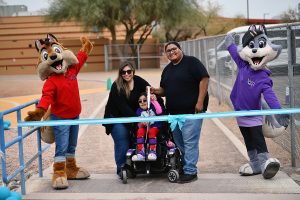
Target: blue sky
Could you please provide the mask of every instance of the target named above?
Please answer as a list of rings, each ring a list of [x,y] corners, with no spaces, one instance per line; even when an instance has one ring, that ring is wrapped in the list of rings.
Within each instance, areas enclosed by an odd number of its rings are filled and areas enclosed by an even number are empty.
[[[300,0],[248,0],[249,4],[249,18],[263,18],[270,19],[281,14],[290,8],[294,9],[298,8],[298,3],[300,3]],[[217,2],[221,7],[220,14],[225,17],[234,17],[239,14],[243,15],[247,18],[247,0],[210,0],[213,2]],[[49,0],[5,0],[3,1],[10,5],[15,5],[17,4],[22,5],[26,5],[29,11],[36,11],[45,8],[49,7]],[[208,0],[198,0],[202,3]]]

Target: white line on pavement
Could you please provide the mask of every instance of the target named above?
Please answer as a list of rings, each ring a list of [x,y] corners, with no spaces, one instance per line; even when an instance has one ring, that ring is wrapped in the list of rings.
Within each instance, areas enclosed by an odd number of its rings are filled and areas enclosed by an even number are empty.
[[[102,100],[100,104],[88,118],[91,119],[96,117],[96,116],[103,107],[105,106],[108,99],[108,96],[110,95],[106,94],[105,98]],[[80,125],[80,127],[78,135],[78,140],[81,136],[85,131],[88,127],[90,125]]]
[[[233,144],[242,155],[248,160],[249,160],[246,149],[245,145],[226,127],[220,120],[216,118],[214,118],[210,119],[214,122],[225,135]],[[210,112],[209,110],[208,112]]]

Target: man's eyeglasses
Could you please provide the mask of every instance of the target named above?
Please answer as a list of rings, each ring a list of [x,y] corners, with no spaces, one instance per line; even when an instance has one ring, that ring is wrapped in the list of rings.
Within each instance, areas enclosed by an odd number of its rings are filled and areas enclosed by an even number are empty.
[[[132,70],[123,70],[122,69],[121,74],[124,75],[127,73],[129,76],[132,72]]]
[[[167,48],[166,53],[169,54],[173,52],[176,52],[178,48],[174,47],[175,48],[168,49]]]
[[[145,99],[137,101],[140,103],[146,103],[148,101]]]

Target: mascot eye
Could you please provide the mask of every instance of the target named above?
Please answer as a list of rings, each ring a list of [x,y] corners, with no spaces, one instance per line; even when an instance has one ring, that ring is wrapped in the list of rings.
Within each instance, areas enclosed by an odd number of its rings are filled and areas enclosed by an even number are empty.
[[[44,61],[48,59],[48,52],[45,50],[44,49],[41,53],[41,59]]]
[[[58,47],[54,47],[54,51],[57,53],[61,53],[63,51]]]
[[[251,48],[254,48],[254,41],[249,42],[249,46],[248,44],[249,48],[253,49]]]
[[[266,42],[264,41],[259,41],[259,48],[264,48],[266,46]]]
[[[62,53],[63,52],[62,48],[58,45],[57,44],[53,44],[52,46],[53,50],[57,53]]]

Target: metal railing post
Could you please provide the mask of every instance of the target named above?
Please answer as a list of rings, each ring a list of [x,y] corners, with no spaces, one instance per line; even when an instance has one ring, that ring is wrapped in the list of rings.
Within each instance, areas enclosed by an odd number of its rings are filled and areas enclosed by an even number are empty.
[[[287,25],[287,36],[288,64],[288,78],[289,82],[290,102],[290,107],[293,108],[295,107],[295,103],[294,84],[294,74],[293,69],[294,71],[295,57],[292,55],[296,52],[293,52],[293,42],[295,42],[295,38],[294,31],[292,30],[290,25]],[[292,167],[296,167],[296,129],[295,125],[294,116],[292,115],[290,115],[290,120],[291,140],[291,157]]]
[[[140,71],[141,67],[140,64],[141,66],[140,56],[140,44],[137,44],[137,57],[138,61],[137,65],[138,63],[137,69],[139,69]]]
[[[38,155],[38,167],[39,177],[43,177],[42,159],[42,149],[41,136],[41,132],[40,127],[37,131],[37,139]],[[36,105],[37,107],[37,104]]]
[[[0,160],[1,158],[2,175],[2,180],[4,184],[5,182],[5,185],[7,181],[6,164],[6,158],[5,154],[6,154],[5,146],[5,142],[4,127],[3,113],[1,111],[0,116],[0,147],[1,152],[0,153],[1,153]]]
[[[106,45],[104,45],[104,49],[105,61],[105,72],[108,72],[109,70],[109,59],[108,50],[108,46]]]
[[[220,75],[220,71],[217,64],[218,64],[217,62],[218,58],[217,51],[218,53],[217,48],[216,42],[217,42],[216,38],[214,38],[214,43],[215,55],[214,60],[215,58],[215,68],[216,72],[217,86],[217,93],[218,103],[221,104],[221,84]]]
[[[21,168],[22,168],[20,172],[21,182],[21,191],[22,195],[25,195],[26,193],[26,188],[25,183],[26,179],[24,170],[25,168],[24,158],[23,145],[23,139],[22,139],[18,141],[19,151],[19,164]],[[20,108],[17,112],[17,120],[18,122],[21,121],[21,110]],[[21,137],[22,137],[22,127],[18,127],[18,136]]]

